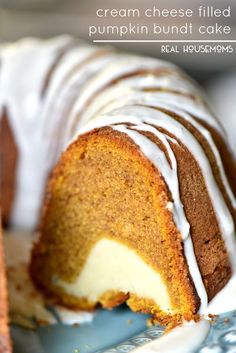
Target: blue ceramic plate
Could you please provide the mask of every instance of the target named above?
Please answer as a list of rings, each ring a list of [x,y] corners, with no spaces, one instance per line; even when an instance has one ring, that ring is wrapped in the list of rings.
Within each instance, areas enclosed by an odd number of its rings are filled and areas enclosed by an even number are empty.
[[[35,331],[26,330],[17,326],[12,326],[11,330],[14,344],[14,353],[91,353],[95,352],[118,353],[124,353],[132,351],[133,349],[159,337],[163,334],[163,328],[158,326],[147,329],[146,324],[146,320],[148,316],[140,314],[133,314],[125,305],[112,311],[99,310],[93,321],[79,326],[66,326],[61,324],[45,327],[40,327]],[[236,353],[236,310],[222,315],[215,319],[208,336],[197,352],[202,353]]]

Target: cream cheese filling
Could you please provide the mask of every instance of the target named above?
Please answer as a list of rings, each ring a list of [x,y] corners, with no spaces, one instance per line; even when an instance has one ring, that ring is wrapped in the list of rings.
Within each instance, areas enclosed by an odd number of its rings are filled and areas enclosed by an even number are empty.
[[[89,301],[96,302],[106,291],[114,290],[137,295],[138,297],[153,300],[159,307],[162,311],[169,312],[173,310],[167,288],[159,273],[146,264],[144,260],[133,250],[126,246],[116,241],[104,238],[96,243],[92,249],[80,274],[73,283],[68,283],[58,278],[54,278],[57,284],[63,288],[66,293],[79,298],[86,297]]]

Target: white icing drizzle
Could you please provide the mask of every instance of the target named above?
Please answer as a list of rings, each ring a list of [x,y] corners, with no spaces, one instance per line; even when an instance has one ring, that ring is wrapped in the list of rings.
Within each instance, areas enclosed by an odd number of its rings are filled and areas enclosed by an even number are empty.
[[[17,185],[14,205],[11,217],[11,223],[13,227],[23,228],[28,227],[33,228],[37,222],[38,214],[43,191],[43,186],[42,181],[45,177],[45,172],[44,147],[40,132],[42,128],[42,122],[40,118],[41,103],[41,91],[48,72],[57,56],[58,50],[71,42],[71,38],[64,36],[51,40],[45,41],[43,46],[39,40],[28,39],[22,41],[18,44],[7,46],[1,53],[1,111],[4,106],[7,110],[14,136],[18,149],[19,158],[17,168]]]
[[[43,105],[42,106],[41,117],[42,121],[41,138],[45,140],[45,156],[44,160],[47,161],[47,174],[49,174],[58,157],[61,152],[61,148],[60,139],[50,139],[55,133],[57,134],[59,127],[64,123],[63,119],[68,115],[68,112],[72,105],[74,100],[78,95],[83,86],[88,80],[90,76],[94,75],[106,65],[110,63],[114,58],[114,54],[108,52],[101,57],[94,57],[90,63],[89,61],[90,57],[100,53],[97,48],[85,47],[78,47],[68,52],[63,61],[58,67],[52,79]],[[73,75],[70,75],[71,70],[73,70]],[[63,131],[63,138],[64,140],[65,131]],[[48,122],[49,115],[50,117]]]
[[[171,133],[183,143],[192,154],[198,163],[202,171],[207,188],[212,201],[214,210],[216,215],[223,238],[231,260],[232,269],[235,274],[236,266],[236,250],[234,224],[233,220],[214,178],[209,162],[201,146],[192,134],[182,125],[168,115],[156,110],[146,107],[142,107],[126,106],[103,116],[92,121],[88,125],[81,128],[80,133],[83,133],[97,127],[110,125],[117,130],[118,129],[117,125],[113,126],[112,125],[124,122],[141,126],[142,123],[151,124],[165,129],[168,125],[168,131]],[[196,288],[201,299],[201,307],[200,312],[203,313],[207,311],[207,302],[204,288],[197,264],[193,249],[192,248],[192,244],[188,243],[185,247],[185,254],[189,264],[189,268]],[[155,166],[155,162],[153,159],[157,152],[153,151],[152,154],[148,153],[148,157]],[[135,143],[140,146],[144,154],[146,143],[142,144],[138,143],[136,138]],[[163,166],[158,168],[163,173]],[[183,236],[183,229],[179,228]],[[126,129],[126,133],[130,130]]]
[[[69,128],[69,124],[65,123],[65,119],[73,108],[75,101],[78,96],[78,92],[82,91],[84,87],[90,79],[106,66],[113,62],[116,56],[112,53],[108,53],[100,58],[100,56],[96,57],[91,61],[80,67],[78,71],[74,73],[62,87],[58,94],[52,97],[52,102],[53,106],[49,106],[45,104],[43,115],[46,122],[48,116],[50,115],[51,117],[50,121],[52,122],[48,127],[46,123],[45,127],[47,126],[47,130],[45,132],[49,136],[53,134],[57,128],[61,126],[61,124],[65,124],[63,131],[62,141],[58,140],[58,146],[54,150],[54,155],[52,155],[52,160],[49,164],[49,167],[55,163],[61,152],[63,144],[67,144],[68,142]],[[49,144],[54,142],[49,137],[48,141]],[[51,153],[48,154],[51,156]],[[50,152],[50,145],[49,150]]]
[[[215,129],[225,138],[224,132],[217,121],[208,110],[197,87],[177,70],[174,65],[158,60],[114,53],[110,49],[101,56],[96,56],[101,50],[78,41],[73,47],[69,48],[54,70],[43,97],[40,96],[46,78],[57,58],[59,50],[65,47],[73,40],[65,35],[52,40],[44,41],[29,39],[13,45],[4,45],[1,49],[1,111],[5,106],[9,114],[10,122],[19,151],[19,157],[17,175],[16,195],[11,220],[12,226],[33,228],[37,222],[41,201],[46,180],[62,149],[67,146],[74,133],[75,137],[96,127],[109,126],[126,134],[138,145],[142,152],[160,171],[173,196],[173,205],[165,205],[173,215],[174,220],[183,237],[185,254],[196,289],[201,300],[201,312],[206,312],[207,297],[195,256],[188,223],[179,194],[177,163],[169,142],[177,143],[177,141],[158,131],[158,127],[166,129],[185,145],[200,166],[207,188],[231,262],[234,275],[231,284],[236,275],[236,252],[234,222],[216,182],[209,162],[199,142],[184,126],[168,115],[150,107],[164,108],[179,115],[194,126],[206,139],[215,157],[222,181],[232,206],[236,209],[236,202],[225,173],[219,153],[209,132],[193,116],[207,123]],[[142,135],[140,131],[149,131],[160,139],[165,146],[171,162],[170,166],[163,152],[147,138]],[[135,129],[127,128],[127,123],[131,124]],[[63,126],[63,134],[58,133]],[[93,61],[88,59],[94,55]],[[154,91],[147,90],[154,87]],[[156,69],[159,73],[153,74]],[[131,75],[139,72],[137,76]]]
[[[234,223],[231,215],[226,205],[222,195],[214,178],[209,161],[206,157],[205,153],[200,145],[193,135],[181,124],[168,115],[156,110],[146,107],[137,107],[127,106],[104,116],[100,120],[96,119],[86,126],[81,129],[81,133],[82,133],[96,127],[110,125],[116,123],[126,122],[139,124],[143,122],[161,127],[165,129],[168,125],[168,131],[174,135],[178,139],[182,141],[195,158],[201,168],[208,191],[212,201],[222,234],[226,243],[226,245],[230,254],[233,252],[231,259],[234,269],[235,267],[236,255],[235,250]]]
[[[93,98],[102,91],[105,87],[110,85],[114,81],[119,80],[123,76],[138,72],[144,70],[155,70],[160,69],[173,68],[173,65],[166,63],[162,61],[150,59],[148,58],[144,61],[137,57],[133,56],[117,54],[112,63],[105,69],[100,71],[94,79],[90,81],[88,85],[78,97],[78,98],[74,105],[69,118],[68,130],[70,133],[73,123],[76,119],[87,104]],[[83,126],[85,122],[81,115],[78,122],[79,126]],[[72,136],[70,135],[66,135],[66,139],[69,138]]]
[[[157,106],[163,104],[168,106],[171,104],[177,109],[181,109],[196,117],[201,120],[206,121],[209,125],[213,127],[225,138],[224,132],[219,124],[208,111],[201,98],[200,95],[196,96],[196,101],[190,97],[181,95],[181,91],[183,93],[183,89],[177,89],[180,93],[156,91],[156,92],[149,91],[147,92],[138,90],[137,87],[132,84],[134,80],[130,79],[119,82],[120,84],[109,87],[105,90],[102,90],[99,95],[95,98],[90,106],[89,105],[84,113],[83,122],[87,122],[99,113],[102,114],[113,110],[119,107],[125,106],[133,103],[146,104],[150,100]],[[172,76],[164,81],[164,85],[162,87],[157,85],[155,87],[170,90],[176,90],[175,84],[172,84],[172,79],[176,76]],[[140,79],[140,88],[145,88],[145,80]],[[150,79],[155,82],[160,82],[158,76],[156,79],[151,75]],[[80,121],[77,127],[81,127]],[[184,82],[182,79],[182,86],[184,86]],[[193,93],[197,93],[197,91],[193,91]]]
[[[236,200],[228,181],[223,167],[222,161],[217,148],[211,136],[210,132],[194,119],[190,114],[194,114],[190,108],[188,108],[188,112],[185,104],[183,104],[181,109],[175,105],[171,98],[168,103],[163,101],[159,100],[158,94],[150,92],[146,93],[142,92],[133,91],[128,88],[124,85],[126,90],[125,93],[125,99],[124,97],[124,93],[119,97],[119,91],[122,89],[112,88],[102,93],[85,112],[85,120],[88,121],[96,117],[96,112],[100,112],[102,114],[113,110],[118,108],[118,107],[130,104],[142,104],[159,108],[163,108],[172,112],[180,116],[190,123],[204,136],[208,143],[215,157],[220,173],[222,181],[226,190],[228,196],[233,207],[236,208]],[[173,88],[170,83],[167,88],[169,89]],[[107,104],[104,107],[104,102]],[[110,100],[112,102],[109,104]],[[218,125],[217,131],[219,127]],[[121,99],[116,98],[118,97]]]
[[[198,110],[192,108],[192,103],[197,104],[190,99],[184,96],[184,100],[181,105],[181,101],[182,97],[178,98],[178,95],[172,93],[172,97],[168,97],[163,100],[163,93],[149,92],[137,92],[137,82],[139,82],[139,87],[143,88],[150,86],[160,87],[170,89],[179,89],[179,85],[185,87],[190,88],[189,84],[184,82],[183,79],[176,78],[174,75],[168,78],[157,78],[151,74],[140,78],[133,78],[122,81],[120,85],[103,90],[101,93],[86,110],[84,114],[83,121],[86,122],[94,118],[98,112],[105,113],[113,110],[121,106],[124,106],[132,103],[148,105],[169,110],[188,121],[205,137],[213,152],[220,172],[221,178],[229,198],[233,207],[236,208],[236,200],[227,179],[219,153],[209,131],[196,121],[191,115],[194,115],[202,120],[207,120],[209,123],[209,117],[212,126],[219,132],[220,127],[215,119],[213,119],[203,104],[202,107],[202,112],[199,107],[202,103],[198,99]],[[191,90],[199,94],[198,90]],[[81,126],[80,121],[77,127]],[[176,98],[178,102],[176,106]],[[188,99],[188,104],[185,103]]]
[[[99,49],[77,42],[77,47],[67,48],[67,52],[54,71],[44,96],[42,98],[42,89],[49,73],[58,56],[59,50],[66,48],[72,41],[72,37],[62,36],[51,40],[44,41],[29,39],[23,40],[16,44],[5,46],[1,51],[1,91],[0,104],[1,110],[6,107],[9,117],[9,122],[13,132],[19,155],[17,170],[15,199],[11,216],[11,224],[14,228],[29,229],[34,229],[38,219],[47,178],[56,160],[54,146],[52,142],[56,127],[61,123],[59,112],[63,105],[63,100],[59,101],[61,88],[63,90],[63,81],[74,66],[79,64],[87,59]],[[80,84],[87,82],[90,73],[95,73],[111,62],[115,55],[107,54],[108,58],[104,55],[101,63],[95,60],[92,61],[92,70],[88,64],[85,69],[82,67],[76,81],[76,92],[80,91]],[[29,62],[30,66],[25,64]]]
[[[200,313],[207,307],[208,300],[207,295],[201,276],[195,256],[192,242],[190,234],[190,226],[185,215],[179,193],[179,186],[177,170],[177,163],[173,152],[168,142],[168,137],[158,131],[150,126],[141,124],[134,129],[137,129],[143,131],[147,131],[151,132],[159,138],[167,149],[171,162],[171,167],[166,159],[165,154],[158,148],[156,144],[152,142],[146,137],[135,131],[129,129],[123,125],[113,126],[113,129],[127,134],[139,147],[144,154],[156,167],[162,174],[172,195],[173,201],[173,215],[176,225],[182,236],[184,246],[184,250],[189,268],[191,276],[198,294],[201,300],[201,306]]]

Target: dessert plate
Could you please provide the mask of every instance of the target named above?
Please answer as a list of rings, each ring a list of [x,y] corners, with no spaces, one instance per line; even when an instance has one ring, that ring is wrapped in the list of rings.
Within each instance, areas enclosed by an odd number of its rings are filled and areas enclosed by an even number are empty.
[[[98,310],[92,322],[83,324],[79,326],[75,325],[73,326],[63,325],[59,323],[52,326],[38,327],[36,331],[32,331],[21,328],[17,326],[12,326],[11,330],[14,346],[14,353],[91,353],[95,352],[114,353],[124,353],[129,352],[163,335],[164,327],[156,326],[147,329],[146,322],[148,316],[145,315],[132,313],[126,306],[122,306],[112,311]],[[229,313],[226,313],[213,319],[209,333],[206,339],[194,353],[224,353],[236,353],[236,310]]]

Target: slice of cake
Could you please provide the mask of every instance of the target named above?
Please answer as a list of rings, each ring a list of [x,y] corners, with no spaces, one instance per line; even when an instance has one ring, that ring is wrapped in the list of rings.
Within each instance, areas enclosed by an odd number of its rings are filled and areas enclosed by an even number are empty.
[[[218,163],[207,139],[179,116],[150,107],[133,106],[115,111],[112,116],[108,114],[95,121],[92,125],[81,130],[81,135],[73,142],[62,156],[49,183],[42,222],[40,240],[35,246],[32,256],[31,271],[32,277],[36,284],[57,301],[71,307],[83,309],[92,309],[99,305],[109,309],[126,301],[132,310],[152,314],[153,320],[163,323],[177,323],[195,318],[197,313],[203,313],[208,303],[224,286],[230,278],[233,270],[233,262],[231,249],[235,249],[234,236],[234,212],[218,171]]]

